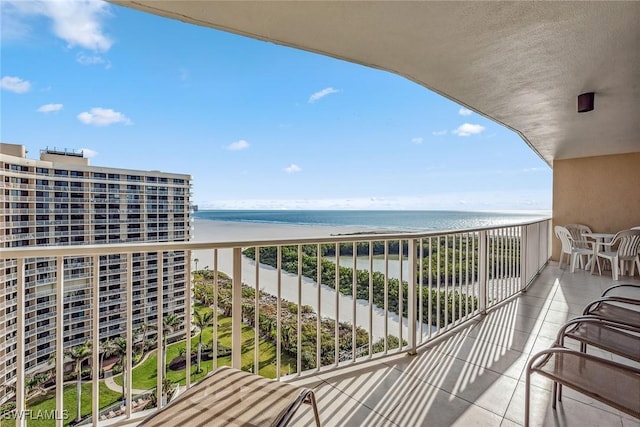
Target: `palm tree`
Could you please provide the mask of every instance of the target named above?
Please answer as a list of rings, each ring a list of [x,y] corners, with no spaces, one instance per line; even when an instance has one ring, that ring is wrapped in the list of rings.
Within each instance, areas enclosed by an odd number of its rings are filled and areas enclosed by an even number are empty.
[[[127,342],[125,338],[120,336],[115,338],[111,341],[111,350],[110,354],[117,357],[122,368],[123,377],[122,388],[122,392],[123,400],[125,397],[126,371],[126,367],[125,365],[126,361],[127,347]]]
[[[99,368],[101,372],[103,371],[104,367],[104,358],[109,356],[112,355],[113,346],[113,342],[108,339],[102,342],[99,342],[99,351],[100,357]]]
[[[26,378],[25,385],[26,390],[28,395],[34,394],[37,392],[46,393],[42,385],[50,378],[49,372],[45,373],[41,373],[30,376]]]
[[[134,335],[136,339],[135,345],[141,346],[140,350],[144,353],[147,349],[147,333],[151,327],[148,323],[144,322],[135,330]]]
[[[180,326],[181,321],[177,314],[173,313],[168,313],[163,319],[163,329],[162,346],[163,368],[163,377],[166,377],[166,367],[167,363],[166,356],[167,338],[169,334],[173,332],[176,328]]]
[[[201,312],[196,310],[194,313],[194,324],[200,329],[198,345],[197,352],[197,373],[201,373],[201,361],[202,339],[203,331],[207,326],[212,326],[213,322],[213,313],[209,310]],[[190,365],[190,359],[189,362]]]
[[[74,362],[77,381],[77,415],[76,420],[81,420],[81,391],[82,369],[82,363],[88,358],[89,358],[92,352],[91,346],[91,342],[88,341],[80,345],[65,350],[64,354]]]

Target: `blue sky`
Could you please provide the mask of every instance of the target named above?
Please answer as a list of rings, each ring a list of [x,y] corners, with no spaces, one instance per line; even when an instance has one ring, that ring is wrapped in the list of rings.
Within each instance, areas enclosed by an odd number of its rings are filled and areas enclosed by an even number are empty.
[[[2,1],[1,142],[26,145],[30,158],[36,158],[43,147],[84,149],[94,165],[192,174],[194,181],[194,202],[202,208],[261,209],[380,209],[551,210],[552,170],[513,132],[401,77],[335,59],[146,14],[98,1]]]

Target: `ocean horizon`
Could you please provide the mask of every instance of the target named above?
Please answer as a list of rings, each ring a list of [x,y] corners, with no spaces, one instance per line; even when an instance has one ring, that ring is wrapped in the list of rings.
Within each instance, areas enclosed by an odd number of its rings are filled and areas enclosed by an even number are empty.
[[[450,230],[510,225],[544,219],[551,217],[551,211],[464,211],[442,210],[200,210],[193,213],[195,219],[243,223],[281,224],[318,226],[349,226],[373,229],[388,229],[414,231],[427,231]]]

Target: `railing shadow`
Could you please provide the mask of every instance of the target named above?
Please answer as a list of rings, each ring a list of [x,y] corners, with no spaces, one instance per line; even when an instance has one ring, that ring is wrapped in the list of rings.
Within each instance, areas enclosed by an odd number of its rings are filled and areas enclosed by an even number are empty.
[[[445,426],[454,424],[499,425],[506,414],[529,356],[534,347],[541,325],[556,289],[557,280],[545,277],[533,286],[528,294],[521,294],[494,307],[487,314],[420,348],[416,356],[395,356],[377,363],[319,376],[322,382],[315,387],[323,425],[384,425],[417,426],[422,425]],[[300,414],[295,425],[305,425],[309,414]],[[521,419],[513,422],[522,423]]]

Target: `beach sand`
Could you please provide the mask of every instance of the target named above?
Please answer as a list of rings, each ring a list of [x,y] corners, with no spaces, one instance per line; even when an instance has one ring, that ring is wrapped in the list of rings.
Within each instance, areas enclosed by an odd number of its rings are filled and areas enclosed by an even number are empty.
[[[193,242],[218,242],[278,239],[319,238],[343,234],[358,234],[372,231],[368,229],[353,227],[313,226],[282,224],[252,223],[200,220],[195,219]],[[242,283],[255,288],[256,280],[261,290],[275,296],[278,294],[278,277],[277,270],[269,266],[261,264],[257,270],[254,260],[242,256]],[[323,285],[320,294],[320,310],[322,317],[335,319],[338,312],[339,321],[353,323],[354,302],[351,297],[336,293],[333,289]],[[299,297],[297,276],[283,271],[280,278],[280,295],[283,299],[298,304]],[[302,291],[300,297],[302,305],[310,305],[317,313],[318,301],[318,288],[314,278],[303,278],[300,285]],[[367,301],[355,300],[356,325],[369,330],[369,306]],[[384,337],[384,310],[374,307],[372,314],[372,335],[375,340]],[[231,276],[233,269],[232,249],[219,249],[217,269]],[[193,250],[192,259],[198,259],[198,269],[208,268],[214,270],[214,259],[213,250]],[[400,336],[400,327],[397,314],[390,313],[387,320],[388,334],[396,336]],[[407,327],[405,318],[402,333],[403,338],[407,338]],[[192,268],[196,267],[192,262]]]
[[[343,226],[298,225],[294,224],[257,223],[245,222],[235,222],[195,219],[194,222],[194,236],[192,241],[199,242],[214,242],[237,241],[268,239],[291,238],[305,238],[326,237],[344,234],[368,233],[373,232],[371,229]]]

